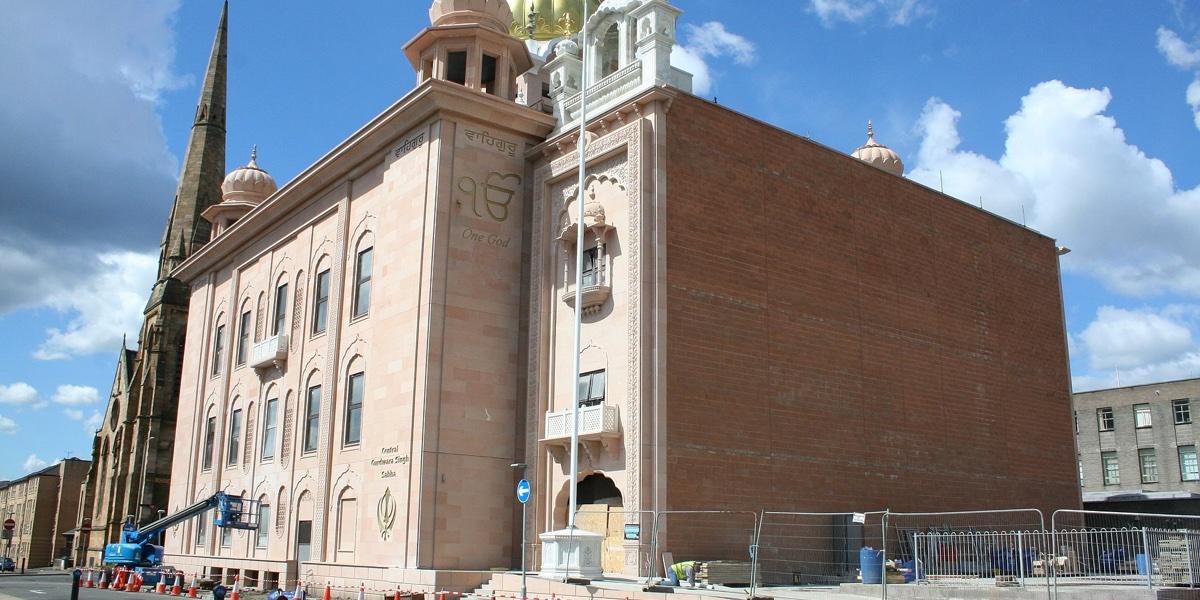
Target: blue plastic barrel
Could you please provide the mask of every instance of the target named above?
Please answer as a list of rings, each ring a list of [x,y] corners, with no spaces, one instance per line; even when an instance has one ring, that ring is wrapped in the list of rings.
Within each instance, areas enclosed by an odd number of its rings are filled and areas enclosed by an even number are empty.
[[[1139,553],[1135,555],[1136,561],[1136,566],[1138,575],[1147,575],[1149,571],[1147,562],[1147,558],[1146,554]]]
[[[860,565],[862,580],[862,584],[882,584],[883,554],[883,550],[877,550],[871,547],[863,547],[860,551]]]

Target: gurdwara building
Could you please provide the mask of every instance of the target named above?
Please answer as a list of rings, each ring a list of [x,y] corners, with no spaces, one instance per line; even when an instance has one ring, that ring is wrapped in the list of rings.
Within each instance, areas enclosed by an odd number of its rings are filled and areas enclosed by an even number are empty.
[[[665,0],[606,0],[587,21],[586,34],[542,44],[519,41],[533,3],[536,30],[570,32],[583,15],[550,0],[436,0],[428,10],[432,22],[403,48],[417,77],[416,87],[280,188],[255,158],[223,180],[223,201],[204,209],[213,237],[170,272],[191,290],[169,492],[173,511],[221,489],[259,502],[257,531],[218,530],[198,519],[168,531],[166,561],[181,568],[269,584],[382,582],[415,589],[468,589],[520,561],[521,511],[512,490],[523,473],[533,485],[527,534],[534,541],[567,525],[570,485],[587,511],[604,510],[601,553],[575,557],[591,572],[637,574],[651,564],[649,535],[623,536],[624,524],[650,530],[646,510],[945,510],[987,507],[1079,507],[1057,246],[1053,239],[905,179],[901,158],[873,138],[850,156],[691,94],[691,75],[670,65],[680,11]],[[701,555],[707,540],[670,525],[658,532],[658,550]],[[581,89],[587,89],[585,179],[578,184]],[[579,389],[579,444],[572,445],[573,386]],[[573,368],[575,314],[582,317],[579,371]],[[579,227],[584,230],[582,270],[575,268]],[[581,467],[571,482],[572,449]]]

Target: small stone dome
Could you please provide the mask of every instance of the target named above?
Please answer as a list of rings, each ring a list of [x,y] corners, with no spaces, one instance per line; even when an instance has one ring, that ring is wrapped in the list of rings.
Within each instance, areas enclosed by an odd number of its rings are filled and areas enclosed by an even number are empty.
[[[478,24],[507,34],[512,26],[513,22],[513,15],[507,0],[434,0],[429,10],[430,20],[433,26],[472,24]]]
[[[898,176],[902,176],[904,171],[904,165],[898,154],[886,146],[875,141],[872,122],[868,120],[868,138],[865,144],[856,149],[851,155],[855,158]]]
[[[594,199],[589,199],[584,206],[584,222],[587,227],[603,226],[606,225],[606,215],[602,204]]]
[[[222,183],[222,202],[247,201],[257,204],[269,196],[277,190],[276,182],[267,172],[259,167],[256,162],[257,154],[255,146],[248,164],[229,173]]]

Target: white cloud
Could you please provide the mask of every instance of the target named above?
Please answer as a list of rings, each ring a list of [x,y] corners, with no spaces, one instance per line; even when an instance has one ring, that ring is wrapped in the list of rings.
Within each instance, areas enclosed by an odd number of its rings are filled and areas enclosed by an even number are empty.
[[[114,349],[122,332],[136,333],[125,297],[102,298],[98,291],[128,290],[129,270],[143,267],[129,256],[157,256],[157,243],[170,206],[178,162],[168,149],[157,108],[161,94],[194,79],[176,74],[173,23],[180,0],[116,0],[102,3],[68,0],[61,2],[7,2],[0,24],[0,71],[6,74],[0,101],[0,180],[5,182],[5,197],[21,199],[5,205],[5,216],[0,222],[0,279],[21,284],[0,287],[0,315],[23,309],[48,307],[62,311],[67,324],[52,332],[37,354],[44,359]],[[144,301],[148,286],[144,276],[137,278],[139,303]],[[46,157],[69,157],[68,163]]]
[[[1168,166],[1129,143],[1113,118],[1103,114],[1112,97],[1108,90],[1071,88],[1056,80],[1035,85],[1022,100],[1020,110],[1007,119],[1005,151],[999,160],[960,149],[956,123],[961,114],[937,98],[929,100],[916,126],[923,139],[910,178],[936,189],[944,183],[945,192],[975,205],[982,196],[984,208],[1019,223],[1024,216],[1030,226],[1057,239],[1075,251],[1063,258],[1064,269],[1090,274],[1118,293],[1142,298],[1170,291],[1200,297],[1200,239],[1193,234],[1200,226],[1200,189],[1177,190]]]
[[[55,403],[72,406],[97,403],[99,399],[99,391],[95,388],[90,386],[60,385],[52,399]]]
[[[2,415],[0,415],[0,434],[14,435],[18,429],[16,422],[9,418]]]
[[[63,410],[63,414],[72,420],[79,421],[83,421],[84,415],[82,410],[67,408]]]
[[[693,92],[703,97],[714,90],[715,79],[707,59],[730,57],[736,64],[745,65],[752,64],[756,59],[757,46],[745,37],[728,31],[721,22],[711,21],[700,25],[685,24],[680,28],[683,35],[672,51],[671,65],[693,74]]]
[[[1191,68],[1200,63],[1200,51],[1181,39],[1175,32],[1164,27],[1159,27],[1156,33],[1157,37],[1157,48],[1172,65],[1183,68]]]
[[[1187,323],[1180,319],[1177,310],[1156,311],[1151,309],[1131,310],[1107,306],[1098,308],[1096,319],[1085,328],[1079,335],[1092,369],[1128,368],[1173,360],[1196,347]]]
[[[840,22],[859,23],[876,14],[884,14],[890,25],[903,26],[911,23],[918,18],[932,14],[933,8],[927,0],[810,0],[810,10],[817,15],[825,27],[831,27]]]
[[[38,399],[38,394],[35,388],[24,382],[16,382],[8,385],[0,384],[0,404],[15,405],[30,405],[35,403]]]
[[[87,419],[83,421],[83,429],[89,433],[93,433],[99,430],[103,422],[103,418],[100,412],[94,410],[91,415]]]
[[[48,466],[48,462],[40,458],[35,454],[30,454],[24,462],[22,468],[28,473],[30,473],[44,468]]]
[[[1157,32],[1157,48],[1170,64],[1183,69],[1192,69],[1200,65],[1200,49],[1184,41],[1175,32],[1160,26]],[[1192,81],[1186,89],[1185,98],[1193,113],[1193,117],[1196,127],[1200,130],[1200,73],[1197,73]]]
[[[45,304],[66,314],[75,315],[64,329],[51,328],[47,332],[47,338],[34,353],[35,358],[49,360],[116,349],[122,337],[128,335],[136,336],[141,322],[146,297],[157,274],[157,255],[124,252],[98,256],[103,269],[93,277],[48,296]]]

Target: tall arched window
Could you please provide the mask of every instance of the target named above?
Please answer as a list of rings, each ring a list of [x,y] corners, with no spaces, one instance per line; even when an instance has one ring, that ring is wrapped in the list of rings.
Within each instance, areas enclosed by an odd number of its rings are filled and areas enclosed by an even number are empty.
[[[217,323],[214,333],[212,356],[212,375],[215,376],[220,374],[223,360],[223,356],[225,344],[225,325],[223,321],[225,315],[221,314],[217,318],[215,322]]]
[[[351,373],[348,377],[345,398],[345,411],[343,429],[343,446],[354,446],[359,444],[361,440],[363,411],[365,390],[365,378],[361,367],[362,361],[358,360],[353,363],[350,369]]]
[[[613,23],[605,32],[600,41],[599,56],[600,78],[603,78],[616,72],[620,67],[620,35],[619,28],[617,23]]]
[[[352,558],[356,543],[357,523],[357,501],[356,494],[352,488],[346,488],[339,497],[337,508],[337,518],[338,526],[335,546],[339,559],[343,557]]]

